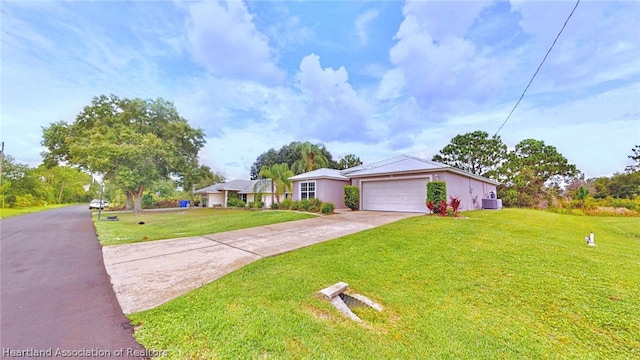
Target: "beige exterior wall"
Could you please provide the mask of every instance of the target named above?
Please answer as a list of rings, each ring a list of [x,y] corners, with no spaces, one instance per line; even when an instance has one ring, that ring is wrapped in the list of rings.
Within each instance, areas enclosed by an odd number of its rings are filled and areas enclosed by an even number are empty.
[[[346,180],[322,179],[317,179],[313,180],[305,180],[295,181],[293,184],[293,193],[292,200],[296,201],[301,199],[300,194],[300,182],[315,182],[316,186],[316,192],[315,197],[324,202],[332,202],[336,207],[336,209],[344,209],[347,207],[344,203],[344,185],[350,185],[350,181]]]
[[[449,201],[449,196],[457,196],[461,201],[460,211],[469,210],[482,209],[482,198],[489,198],[489,194],[491,191],[496,192],[496,186],[476,179],[448,172],[439,173],[439,179],[446,181],[447,201]]]
[[[213,208],[214,207],[222,207],[224,204],[224,193],[217,193],[213,194],[206,194],[208,195],[207,200],[207,207]]]

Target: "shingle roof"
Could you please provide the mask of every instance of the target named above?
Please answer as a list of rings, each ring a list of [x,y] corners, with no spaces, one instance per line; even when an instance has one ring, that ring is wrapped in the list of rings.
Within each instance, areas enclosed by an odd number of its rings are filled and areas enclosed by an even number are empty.
[[[294,181],[298,180],[302,180],[324,178],[347,181],[350,179],[343,175],[340,170],[323,168],[308,172],[291,177],[289,179]]]
[[[358,177],[383,174],[388,174],[427,171],[441,169],[450,169],[452,166],[416,157],[405,155],[400,155],[395,157],[363,166],[362,169],[351,172],[348,173],[349,177]]]
[[[262,192],[260,193],[271,193],[271,179],[262,179],[260,180],[250,180],[243,189],[237,192],[241,194],[246,193]],[[261,184],[258,183],[261,182]]]
[[[209,186],[195,191],[195,193],[220,193],[220,191],[221,187],[225,185],[224,183],[219,183],[221,184],[214,184]]]
[[[242,180],[238,179],[225,183],[215,184],[196,191],[194,193],[219,193],[224,190],[235,191],[239,193],[254,193],[254,188],[257,183],[262,180]],[[261,192],[271,193],[271,187],[269,179],[264,179],[264,187]],[[256,189],[260,191],[262,189]]]

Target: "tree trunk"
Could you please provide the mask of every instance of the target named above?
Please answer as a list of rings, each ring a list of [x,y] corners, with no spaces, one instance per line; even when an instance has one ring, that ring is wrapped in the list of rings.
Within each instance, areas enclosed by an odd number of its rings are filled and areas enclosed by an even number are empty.
[[[142,212],[142,197],[144,189],[145,188],[141,186],[138,191],[134,194],[135,202],[133,212]]]
[[[126,204],[125,206],[126,210],[132,210],[132,196],[131,192],[127,191],[125,192],[126,198]]]
[[[62,183],[60,189],[59,196],[58,194],[58,199],[57,203],[60,204],[61,202],[62,194],[63,196],[64,183]]]
[[[274,201],[274,191],[275,193],[274,179],[271,179],[271,202],[273,205]]]

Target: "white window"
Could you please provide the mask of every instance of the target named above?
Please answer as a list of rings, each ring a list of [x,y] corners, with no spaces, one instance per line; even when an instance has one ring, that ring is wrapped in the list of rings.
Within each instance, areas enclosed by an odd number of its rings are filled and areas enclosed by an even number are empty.
[[[309,181],[307,182],[301,182],[300,185],[300,199],[311,199],[315,198],[316,192],[316,185],[315,181]]]
[[[241,200],[246,203],[247,203],[247,194],[238,194],[240,200]]]

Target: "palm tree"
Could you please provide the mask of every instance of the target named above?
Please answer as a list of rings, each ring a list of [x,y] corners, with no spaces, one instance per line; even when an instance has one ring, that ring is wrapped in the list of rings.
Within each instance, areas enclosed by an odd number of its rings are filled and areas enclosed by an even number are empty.
[[[274,194],[278,203],[280,202],[280,195],[291,190],[292,182],[288,179],[294,175],[285,162],[280,164],[275,164],[270,166],[266,165],[261,168],[259,175],[262,179],[259,180],[254,187],[254,192],[263,191],[270,182],[271,190],[271,203],[274,203]]]
[[[284,163],[276,164],[271,167],[273,177],[271,182],[275,182],[275,193],[276,199],[279,204],[280,200],[280,196],[285,194],[287,192],[291,192],[292,188],[292,183],[289,178],[295,175],[289,168],[288,164]]]
[[[301,158],[295,161],[292,166],[292,169],[295,174],[298,174],[314,170],[316,169],[328,167],[328,162],[327,158],[323,155],[317,146],[307,142],[300,145]]]
[[[270,182],[271,190],[271,203],[274,204],[275,181],[273,179],[274,175],[272,170],[272,166],[264,165],[260,170],[258,175],[260,178],[254,186],[254,193],[263,192]]]

